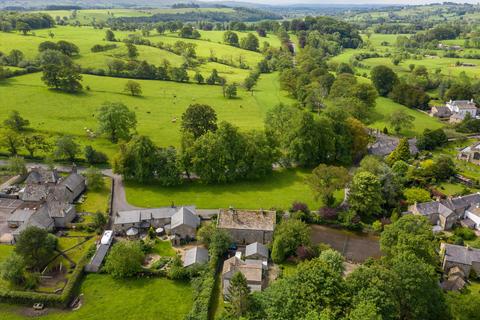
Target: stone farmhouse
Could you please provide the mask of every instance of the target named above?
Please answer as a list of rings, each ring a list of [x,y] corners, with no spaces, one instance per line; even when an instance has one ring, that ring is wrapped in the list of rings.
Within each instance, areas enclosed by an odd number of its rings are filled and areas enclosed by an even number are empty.
[[[25,180],[25,185],[17,195],[21,203],[17,208],[6,220],[10,228],[16,228],[12,233],[15,239],[27,226],[35,226],[52,232],[56,228],[65,228],[77,215],[74,202],[86,190],[86,183],[85,178],[76,172],[76,168],[74,166],[71,171],[66,177],[62,177],[54,170],[46,170],[42,168],[32,168]]]
[[[472,98],[471,100],[451,100],[447,102],[445,106],[438,106],[432,107],[430,115],[435,117],[447,119],[448,118],[451,123],[458,123],[464,120],[468,113],[474,119],[477,115],[477,108],[475,103]]]
[[[223,294],[227,296],[231,279],[236,272],[240,272],[245,276],[248,286],[252,292],[263,290],[266,286],[267,282],[268,262],[268,249],[261,243],[256,242],[245,246],[245,254],[238,250],[235,255],[223,262],[222,276]]]
[[[441,249],[442,267],[445,273],[449,273],[452,268],[457,267],[462,271],[465,277],[469,276],[472,270],[478,275],[480,275],[480,249],[476,249],[469,247],[444,243],[441,243]]]
[[[473,163],[473,164],[480,165],[480,142],[478,142],[461,150],[460,151],[457,157],[460,161],[461,160]]]
[[[459,223],[463,226],[480,230],[480,193],[475,193],[470,195],[423,203],[416,203],[409,207],[409,213],[425,216],[437,228],[441,230],[448,230],[452,228],[454,224]]]
[[[276,215],[274,211],[267,211],[263,210],[255,211],[238,210],[231,208],[229,209],[221,209],[217,221],[217,228],[226,230],[231,236],[234,242],[240,245],[244,245],[257,242],[263,244],[270,243],[273,239],[273,234],[276,224]]]
[[[123,211],[118,212],[115,217],[113,228],[116,234],[123,234],[135,236],[142,231],[146,231],[151,227],[156,228],[163,228],[166,232],[175,236],[179,240],[190,240],[195,238],[197,229],[200,224],[200,218],[196,213],[194,206],[186,206],[184,207],[166,207],[160,208]]]

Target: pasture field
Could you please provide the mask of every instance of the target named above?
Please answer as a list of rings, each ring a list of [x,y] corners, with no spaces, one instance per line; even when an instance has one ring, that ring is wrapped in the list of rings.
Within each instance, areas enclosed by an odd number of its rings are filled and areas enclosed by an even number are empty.
[[[151,207],[168,206],[172,204],[181,205],[195,204],[199,208],[209,209],[226,208],[230,206],[247,209],[270,208],[288,209],[295,200],[306,203],[312,210],[320,207],[320,201],[315,201],[312,191],[305,182],[310,170],[290,169],[288,170],[276,171],[270,176],[260,181],[244,181],[221,185],[206,185],[198,183],[191,183],[175,187],[162,187],[155,184],[151,185],[128,182],[126,186],[127,201],[133,205],[141,207]],[[343,200],[343,190],[337,192],[335,196],[338,204]]]
[[[94,9],[76,10],[76,16],[72,16],[73,10],[48,10],[36,11],[38,12],[47,13],[55,19],[57,16],[62,18],[67,17],[70,24],[77,21],[82,24],[89,24],[95,22],[97,23],[104,22],[111,18],[130,17],[147,17],[156,14],[176,14],[190,12],[222,12],[226,13],[233,12],[233,8],[180,8],[176,9],[168,8],[144,9],[117,9]]]
[[[25,36],[18,33],[8,33],[0,32],[0,51],[7,54],[14,49],[22,50],[26,59],[35,59],[38,54],[38,46],[45,41],[55,41],[64,40],[76,44],[80,50],[80,55],[74,61],[83,67],[99,69],[100,68],[106,69],[108,61],[115,59],[126,60],[127,50],[125,45],[121,42],[116,42],[117,48],[101,52],[90,52],[93,46],[99,44],[113,44],[104,40],[106,29],[97,29],[87,26],[80,27],[68,26],[57,26],[56,28],[36,30],[31,34]],[[160,42],[173,45],[176,41],[181,41],[195,44],[197,57],[207,59],[213,56],[227,61],[231,64],[238,65],[242,61],[253,69],[263,58],[261,53],[246,50],[221,43],[223,39],[223,31],[201,31],[205,39],[186,39],[178,37],[177,34],[170,33],[161,35],[153,31],[151,35],[147,37],[154,44]],[[168,51],[154,47],[142,45],[137,45],[139,55],[136,60],[145,60],[154,65],[161,65],[167,59],[173,67],[183,65],[184,60],[181,56]],[[214,68],[229,81],[242,82],[250,71],[227,65],[209,62],[201,65],[195,69],[209,74]],[[280,46],[279,39],[274,35],[270,34],[264,38],[260,38],[260,46],[265,41],[274,46]],[[129,35],[134,34],[141,35],[140,31],[134,32],[120,31],[116,30],[115,35],[118,40],[126,39]],[[244,37],[247,33],[239,33],[240,38]],[[191,69],[189,73],[192,77],[195,71]],[[52,39],[49,35],[50,31],[55,35]]]
[[[75,320],[79,319],[86,320],[100,319],[111,320],[119,319],[132,320],[140,319],[149,320],[178,320],[183,319],[190,310],[193,300],[191,287],[188,283],[178,282],[162,278],[143,278],[124,280],[116,280],[107,275],[101,274],[88,274],[82,284],[80,291],[83,295],[81,309],[74,311],[63,311],[51,310],[45,315],[34,318],[41,320]],[[31,309],[12,305],[0,304],[2,320],[23,320]]]
[[[291,103],[292,101],[285,93],[279,91],[278,74],[274,73],[262,75],[253,94],[240,89],[238,99],[224,99],[221,86],[200,85],[162,81],[139,80],[143,91],[143,97],[133,97],[123,93],[123,88],[128,79],[113,78],[87,75],[83,76],[83,87],[89,86],[91,90],[85,90],[79,94],[68,94],[48,89],[40,79],[41,74],[37,73],[11,78],[0,84],[0,94],[3,111],[0,115],[0,122],[6,118],[10,110],[17,110],[30,121],[32,129],[52,135],[66,134],[75,135],[83,145],[91,145],[105,152],[110,156],[117,152],[117,147],[102,137],[91,139],[87,137],[86,128],[94,130],[98,127],[95,115],[101,104],[107,101],[124,103],[137,113],[137,133],[149,136],[160,146],[178,146],[180,141],[180,118],[185,109],[192,103],[205,103],[215,108],[219,119],[233,123],[243,129],[263,129],[263,120],[267,111],[280,102]]]

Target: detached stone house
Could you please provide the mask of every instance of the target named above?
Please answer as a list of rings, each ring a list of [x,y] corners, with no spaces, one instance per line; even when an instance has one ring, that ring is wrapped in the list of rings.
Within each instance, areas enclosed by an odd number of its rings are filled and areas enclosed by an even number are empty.
[[[480,165],[480,142],[478,142],[461,150],[460,151],[457,157],[460,161],[461,160],[473,163],[473,164]]]
[[[266,211],[262,210],[256,211],[248,211],[232,209],[221,209],[217,221],[217,228],[226,230],[231,236],[234,242],[240,245],[244,245],[257,242],[263,244],[270,243],[273,239],[273,235],[276,224],[276,215],[274,211]]]
[[[480,205],[480,193],[477,193],[469,195],[437,201],[433,201],[424,203],[416,203],[409,207],[409,212],[418,215],[425,216],[434,225],[439,227],[443,230],[450,230],[456,222],[461,223],[480,230],[480,211],[476,210]]]
[[[469,276],[472,270],[478,275],[480,275],[480,250],[469,247],[462,246],[444,243],[441,243],[441,249],[442,267],[444,272],[448,273],[452,268],[457,267],[462,271],[466,278]]]
[[[223,262],[225,263],[223,265],[222,276],[223,294],[227,296],[230,285],[230,281],[233,276],[236,272],[241,272],[246,278],[248,287],[250,288],[251,292],[262,291],[265,286],[264,280],[262,262],[258,260],[244,261],[238,257],[234,256]]]
[[[433,106],[431,109],[430,115],[433,117],[442,118],[440,119],[447,118],[451,118],[449,117],[453,114],[452,113],[448,107],[444,106]]]
[[[448,109],[449,109],[452,114],[450,118],[450,122],[455,123],[461,122],[469,113],[472,118],[474,118],[477,116],[477,108],[473,100],[451,100],[445,104]]]

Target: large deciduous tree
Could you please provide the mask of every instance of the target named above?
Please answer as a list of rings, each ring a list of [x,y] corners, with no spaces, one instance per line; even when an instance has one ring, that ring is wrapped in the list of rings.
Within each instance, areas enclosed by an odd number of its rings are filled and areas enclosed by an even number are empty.
[[[385,200],[383,198],[380,180],[374,175],[368,172],[360,172],[354,175],[348,197],[348,201],[350,205],[351,210],[362,217],[368,217],[377,215],[382,212],[382,206]]]
[[[276,263],[281,263],[287,258],[295,254],[297,249],[301,246],[305,246],[306,247],[310,245],[310,229],[303,221],[293,219],[282,221],[277,227],[275,231],[274,240],[272,246],[272,260]]]
[[[396,74],[393,70],[388,67],[383,65],[379,65],[374,67],[371,72],[371,80],[378,92],[382,96],[386,96],[392,91],[394,86],[398,83],[398,78]]]
[[[191,104],[182,115],[182,123],[181,125],[183,130],[192,134],[195,140],[204,134],[209,131],[215,131],[217,128],[217,116],[215,110],[211,106],[203,104]]]
[[[66,159],[73,162],[80,151],[80,147],[73,137],[68,135],[65,135],[58,138],[57,139],[55,143],[55,148],[54,153],[55,157],[63,159]]]
[[[130,241],[121,241],[114,244],[106,260],[105,265],[105,270],[109,273],[115,278],[125,278],[134,276],[142,270],[142,264],[144,260],[144,255],[138,242]]]
[[[120,139],[129,140],[132,131],[135,131],[137,122],[135,113],[122,103],[118,102],[116,103],[106,102],[100,107],[98,115],[99,127],[99,131],[108,135],[110,140],[115,144]]]
[[[74,64],[70,57],[69,57],[57,50],[46,50],[40,54],[39,59],[43,72],[42,79],[47,86],[68,92],[79,92],[82,88],[81,82],[82,77],[80,73],[80,68],[78,65]]]
[[[46,230],[34,226],[30,226],[21,232],[16,241],[15,252],[23,258],[28,267],[37,270],[44,267],[44,265],[52,256],[54,249],[56,248],[57,240],[53,235],[49,234]]]
[[[23,131],[28,127],[30,123],[27,119],[23,118],[17,110],[12,110],[9,114],[8,118],[3,121],[4,126],[10,128],[11,130],[18,131]]]
[[[322,199],[323,205],[330,207],[333,205],[335,200],[333,194],[337,190],[345,187],[349,180],[348,170],[344,167],[330,166],[323,164],[321,164],[312,171],[312,175],[308,178],[307,182],[310,187],[314,193],[316,199]]]

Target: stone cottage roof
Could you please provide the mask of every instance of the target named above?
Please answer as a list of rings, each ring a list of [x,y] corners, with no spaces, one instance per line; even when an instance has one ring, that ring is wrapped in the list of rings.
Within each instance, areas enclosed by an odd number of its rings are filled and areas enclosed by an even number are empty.
[[[200,224],[200,219],[193,211],[188,208],[184,207],[180,207],[176,213],[172,216],[171,221],[171,228],[173,229],[177,227],[182,225],[186,225],[195,228],[199,226]]]
[[[21,198],[23,201],[27,201],[36,202],[46,199],[48,192],[48,186],[44,184],[29,184],[27,185],[26,185],[23,191]]]
[[[36,210],[23,209],[18,209],[14,211],[7,219],[8,222],[18,222],[23,223],[29,219],[33,213],[35,213]]]
[[[80,186],[85,183],[85,178],[81,175],[77,173],[73,172],[67,176],[67,178],[60,183],[63,185],[64,185],[72,192],[78,188]]]
[[[480,249],[474,249],[474,248],[457,245],[443,243],[442,246],[445,250],[444,259],[445,261],[463,264],[464,265],[472,265],[472,262],[480,263]]]
[[[460,109],[471,109],[476,107],[475,103],[471,100],[454,100],[449,102],[450,105],[458,107]]]
[[[53,199],[48,199],[42,207],[45,207],[48,213],[51,218],[62,218],[66,216],[70,213],[76,209],[73,205],[63,201],[59,201],[55,199],[51,198]]]
[[[140,210],[135,210],[131,211],[121,211],[117,213],[114,224],[124,224],[139,223],[140,221]]]
[[[208,262],[209,255],[208,254],[208,250],[202,247],[200,247],[196,246],[196,247],[190,249],[185,252],[183,259],[183,264],[185,268],[194,264],[202,264]]]
[[[256,242],[253,243],[248,245],[247,244],[245,251],[245,257],[247,258],[254,255],[258,255],[266,259],[268,258],[268,249],[263,244]]]
[[[244,275],[248,282],[262,282],[262,265],[257,263],[247,263],[235,256],[225,261],[223,267],[222,274],[225,279],[230,279],[236,271],[240,271]]]
[[[259,230],[268,231],[273,231],[275,227],[276,221],[276,215],[274,211],[266,211],[262,210],[258,211],[244,211],[233,209],[221,209],[219,214],[217,227],[225,229]]]
[[[33,168],[32,168],[27,177],[25,181],[26,184],[36,184],[53,183],[57,183],[60,178],[60,176],[56,170],[47,170],[40,167],[35,167]]]

